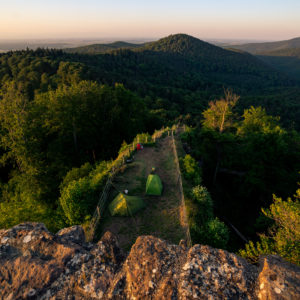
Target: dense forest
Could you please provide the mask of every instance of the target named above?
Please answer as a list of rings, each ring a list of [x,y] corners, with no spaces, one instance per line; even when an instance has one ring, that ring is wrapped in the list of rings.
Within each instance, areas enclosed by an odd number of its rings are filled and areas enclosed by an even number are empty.
[[[203,112],[203,119],[201,124],[185,133],[183,138],[191,150],[191,155],[201,163],[201,167],[204,185],[208,188],[214,201],[214,208],[218,216],[230,226],[234,224],[243,235],[245,240],[255,239],[257,232],[263,232],[269,227],[273,226],[269,212],[263,215],[260,208],[267,208],[272,202],[274,194],[284,199],[294,194],[297,189],[297,184],[300,178],[299,170],[300,166],[300,136],[297,132],[284,129],[279,122],[279,117],[268,116],[264,108],[252,106],[244,111],[243,116],[234,111],[239,97],[227,91],[222,99],[210,103],[208,109]],[[299,202],[295,204],[295,215],[288,215],[288,211],[285,212],[285,218],[290,218],[290,226],[294,227],[299,232]],[[234,250],[237,234],[229,243]],[[299,246],[295,237],[293,246],[296,250]],[[287,255],[289,250],[285,249]]]
[[[253,54],[259,54],[276,51],[280,51],[290,49],[295,49],[300,48],[300,37],[299,37],[288,40],[272,42],[256,43],[251,43],[239,45],[234,45],[233,47],[250,53]]]
[[[300,81],[300,48],[296,48],[294,49],[287,49],[265,53],[257,56],[259,57],[259,58],[275,68],[280,71],[283,72],[292,78],[298,81]]]
[[[300,178],[300,85],[298,81],[273,68],[262,60],[249,54],[220,48],[186,35],[174,35],[136,48],[115,50],[102,54],[67,53],[61,50],[43,49],[9,52],[0,56],[0,228],[5,228],[26,220],[44,221],[51,230],[55,231],[65,226],[83,222],[88,219],[95,205],[96,197],[102,188],[112,159],[116,158],[123,141],[130,143],[138,133],[145,132],[151,133],[156,129],[179,122],[184,123],[190,128],[182,137],[183,142],[189,150],[192,159],[201,169],[201,181],[206,187],[212,197],[211,208],[217,217],[228,225],[232,223],[246,236],[246,240],[258,240],[257,232],[266,233],[274,224],[270,213],[261,214],[261,208],[268,208],[273,202],[273,193],[284,200],[295,193]],[[221,247],[236,251],[244,245],[236,236],[234,232],[230,232],[229,243]],[[253,244],[244,255],[250,257]],[[201,242],[201,236],[195,233],[196,242]],[[296,207],[295,214],[299,213],[299,205],[295,202]]]
[[[96,54],[101,54],[110,52],[114,50],[125,49],[132,49],[142,47],[145,45],[143,44],[135,44],[126,42],[118,41],[113,43],[107,44],[95,44],[84,46],[77,47],[73,48],[68,48],[64,49],[64,52],[72,53],[89,54],[95,55]]]
[[[296,38],[289,40],[276,42],[258,43],[253,43],[241,45],[232,45],[231,47],[239,50],[248,52],[255,55],[260,59],[271,66],[279,71],[284,73],[289,76],[295,80],[300,81],[300,38]]]

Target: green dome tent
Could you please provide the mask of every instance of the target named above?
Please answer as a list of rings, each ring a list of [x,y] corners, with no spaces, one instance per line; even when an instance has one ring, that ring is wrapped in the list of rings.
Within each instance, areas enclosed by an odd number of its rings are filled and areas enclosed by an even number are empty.
[[[150,174],[148,177],[146,185],[146,194],[149,195],[154,195],[158,196],[162,194],[163,186],[161,180],[159,176],[155,174]]]
[[[140,198],[135,196],[130,196],[120,193],[119,193],[110,204],[109,207],[110,214],[113,216],[131,216],[137,212],[139,210],[145,206],[145,205],[144,201]]]

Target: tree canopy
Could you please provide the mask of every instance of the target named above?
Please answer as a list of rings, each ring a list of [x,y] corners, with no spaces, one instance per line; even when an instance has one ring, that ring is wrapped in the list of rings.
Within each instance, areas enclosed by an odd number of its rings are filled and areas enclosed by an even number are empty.
[[[260,240],[255,243],[251,241],[245,245],[245,249],[239,251],[241,255],[253,262],[257,262],[260,254],[277,254],[291,262],[300,265],[300,189],[298,189],[293,199],[289,198],[285,201],[278,197],[273,196],[273,202],[268,209],[262,209],[263,214],[274,221],[274,225],[269,229],[268,234],[259,234]]]

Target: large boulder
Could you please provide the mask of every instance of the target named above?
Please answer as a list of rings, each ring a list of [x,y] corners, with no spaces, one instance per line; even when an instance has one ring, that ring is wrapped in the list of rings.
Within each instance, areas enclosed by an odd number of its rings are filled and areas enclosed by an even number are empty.
[[[66,263],[80,251],[80,247],[75,244],[70,245],[63,243],[47,230],[43,224],[35,223],[24,223],[7,230],[0,232],[0,294],[3,299],[25,299],[36,296],[40,293],[65,271]]]
[[[179,293],[183,299],[256,299],[255,294],[256,280],[258,273],[257,268],[251,265],[244,259],[236,255],[223,250],[217,249],[208,246],[196,245],[189,250],[186,261],[182,267],[180,274],[180,282]]]
[[[65,228],[60,230],[56,235],[60,236],[62,239],[68,242],[73,242],[81,245],[85,243],[85,234],[83,229],[82,226],[76,225],[71,227]]]
[[[77,226],[65,229],[54,235],[47,230],[43,224],[35,223],[24,223],[7,230],[0,230],[0,299],[39,299],[43,300],[52,299],[266,299],[300,299],[300,268],[287,262],[276,256],[266,256],[260,259],[260,267],[251,265],[241,257],[223,250],[213,248],[208,246],[198,245],[188,249],[183,241],[178,245],[172,245],[165,241],[151,236],[143,236],[139,237],[126,258],[118,245],[117,238],[109,232],[105,233],[101,240],[97,244],[85,243],[84,233],[81,227]]]
[[[260,257],[260,271],[257,284],[258,286],[258,298],[265,300],[269,299],[288,300],[300,299],[300,268],[292,264],[285,261],[278,256],[272,255]]]

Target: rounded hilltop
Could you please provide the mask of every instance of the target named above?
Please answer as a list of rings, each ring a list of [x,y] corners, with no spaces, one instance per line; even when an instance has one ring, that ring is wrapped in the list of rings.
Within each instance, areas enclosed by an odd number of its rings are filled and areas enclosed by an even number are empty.
[[[230,52],[194,37],[186,34],[178,33],[180,34],[173,34],[154,42],[148,43],[141,49],[145,50],[158,51],[162,52],[177,53],[183,55],[197,57],[197,56],[216,55],[220,55],[229,54]]]

